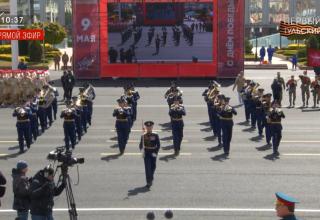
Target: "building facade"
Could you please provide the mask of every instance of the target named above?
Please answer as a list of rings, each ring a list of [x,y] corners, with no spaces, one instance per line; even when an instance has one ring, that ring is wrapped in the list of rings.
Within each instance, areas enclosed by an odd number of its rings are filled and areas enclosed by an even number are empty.
[[[299,18],[303,18],[320,17],[320,0],[245,0],[245,36],[249,39],[255,38],[255,35],[259,35],[259,37],[270,35],[278,32],[279,25],[281,21],[288,21],[292,19]]]

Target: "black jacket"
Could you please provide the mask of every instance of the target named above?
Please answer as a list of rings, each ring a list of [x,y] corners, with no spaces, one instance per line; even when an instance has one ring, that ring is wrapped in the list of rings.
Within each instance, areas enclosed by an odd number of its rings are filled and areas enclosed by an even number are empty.
[[[12,169],[12,175],[13,181],[12,183],[14,196],[13,207],[14,210],[24,211],[28,211],[30,207],[30,182],[29,178],[21,174],[16,168]]]
[[[47,215],[52,212],[52,209],[54,205],[54,196],[57,196],[61,194],[65,186],[66,185],[62,184],[58,187],[56,187],[53,181],[49,181],[48,179],[44,177],[44,173],[41,169],[35,176],[32,181],[30,189],[31,191],[31,214],[36,215]]]
[[[6,184],[6,179],[1,172],[0,170],[0,198],[4,196],[5,192],[6,189],[4,185]],[[1,200],[0,202],[0,208],[1,206]]]

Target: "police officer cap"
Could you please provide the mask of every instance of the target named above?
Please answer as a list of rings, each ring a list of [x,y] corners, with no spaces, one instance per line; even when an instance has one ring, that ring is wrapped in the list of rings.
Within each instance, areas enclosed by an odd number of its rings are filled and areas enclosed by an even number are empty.
[[[276,195],[277,199],[278,202],[286,206],[290,207],[294,207],[296,203],[300,203],[296,199],[285,194],[281,192],[278,192],[274,195]]]
[[[175,81],[171,81],[171,87],[176,87],[177,86],[177,82]]]
[[[171,219],[173,216],[173,214],[171,210],[167,210],[164,215],[166,217],[164,218]]]
[[[256,84],[252,79],[249,84],[251,85],[255,85]]]
[[[265,90],[263,88],[259,88],[258,90],[259,92],[263,92]]]
[[[83,85],[84,89],[85,88],[89,87],[89,83],[87,82],[86,81]]]
[[[147,121],[143,124],[147,127],[150,127],[154,125],[154,122],[152,121]]]
[[[79,87],[79,91],[82,92],[86,89],[83,87]]]
[[[77,96],[73,96],[72,99],[73,100],[77,100],[79,98]]]
[[[153,212],[148,212],[146,216],[147,219],[150,220],[154,220],[155,218],[155,216]]]
[[[49,81],[48,84],[53,85],[54,85],[54,81]]]

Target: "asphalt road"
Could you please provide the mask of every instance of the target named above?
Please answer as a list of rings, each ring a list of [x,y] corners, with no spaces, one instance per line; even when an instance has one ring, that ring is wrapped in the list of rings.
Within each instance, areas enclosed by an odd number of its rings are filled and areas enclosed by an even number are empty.
[[[244,121],[243,107],[237,108],[238,114],[235,118],[235,123],[230,158],[226,160],[221,157],[222,150],[216,147],[218,142],[211,138],[212,133],[208,128],[207,110],[201,94],[207,84],[207,80],[185,80],[180,82],[182,88],[186,110],[184,140],[182,147],[182,155],[177,158],[171,157],[172,149],[171,132],[166,125],[169,121],[167,104],[163,97],[168,81],[160,80],[158,85],[156,80],[139,80],[136,85],[142,97],[138,106],[138,118],[134,126],[126,152],[130,153],[118,158],[113,155],[118,152],[115,144],[114,119],[111,115],[117,99],[122,92],[121,82],[97,82],[97,98],[95,102],[93,124],[74,152],[75,157],[85,157],[86,161],[84,165],[80,165],[80,184],[73,187],[79,213],[79,219],[113,219],[117,220],[132,219],[144,219],[148,210],[155,210],[156,219],[164,219],[163,214],[168,207],[174,210],[174,219],[203,219],[236,220],[277,219],[274,212],[275,192],[280,191],[290,194],[300,200],[298,216],[304,219],[318,219],[320,199],[319,195],[320,187],[319,166],[320,162],[319,113],[318,109],[284,109],[287,118],[283,121],[283,140],[280,146],[280,157],[276,160],[269,156],[273,151],[265,146],[265,141],[257,139],[257,131],[250,131],[247,126],[240,123]],[[45,132],[26,154],[17,155],[15,121],[11,116],[12,109],[0,109],[0,167],[9,181],[7,193],[3,199],[0,211],[0,219],[13,219],[14,213],[10,211],[12,204],[12,194],[10,172],[18,160],[27,160],[30,168],[30,176],[49,163],[46,159],[48,152],[63,144],[62,120],[58,119],[49,130]],[[139,154],[138,145],[142,120],[155,120],[155,129],[160,135],[162,147],[157,164],[154,185],[150,191],[144,190],[145,180],[143,160]],[[268,91],[275,71],[246,71],[246,76],[255,79]],[[61,220],[68,219],[64,193],[55,199],[55,218]],[[224,93],[232,97],[231,104],[237,105],[237,99],[228,82],[221,82],[227,86],[220,88]],[[72,168],[70,174],[73,179],[77,183],[76,168]],[[284,70],[283,75],[287,78],[292,72]],[[301,104],[301,98],[298,92],[297,105]],[[294,72],[297,76],[301,72]]]

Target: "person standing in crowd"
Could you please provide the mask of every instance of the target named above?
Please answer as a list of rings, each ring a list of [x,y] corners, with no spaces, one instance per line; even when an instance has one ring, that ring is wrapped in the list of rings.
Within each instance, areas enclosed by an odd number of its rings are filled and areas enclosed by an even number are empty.
[[[262,48],[260,50],[260,64],[263,64],[265,55],[266,53],[265,47],[263,45]]]
[[[290,80],[288,80],[287,84],[286,82],[287,90],[289,93],[289,108],[294,107],[295,107],[296,94],[297,80],[295,80],[294,75],[292,75]]]
[[[69,57],[65,51],[63,55],[62,54],[62,58],[63,66],[64,70],[67,70],[69,59]]]
[[[292,71],[296,71],[297,68],[298,58],[296,54],[294,54],[291,59],[292,65]]]
[[[61,194],[65,187],[65,180],[63,180],[59,186],[55,186],[54,179],[54,169],[48,166],[41,170],[33,177],[32,182],[30,186],[31,204],[30,208],[31,216],[31,220],[52,220],[54,219],[52,214],[53,210],[54,202],[54,197]]]
[[[294,213],[295,211],[295,204],[299,202],[295,199],[283,193],[279,192],[278,192],[275,194],[277,199],[276,204],[276,208],[275,206],[277,217],[281,217],[281,220],[298,220],[295,215]]]
[[[121,47],[120,52],[120,61],[121,63],[125,63],[126,59],[126,54],[123,47],[122,49]]]
[[[6,182],[7,182],[5,177],[0,170],[0,198],[2,198],[4,195],[6,190],[6,186],[5,188]],[[0,208],[1,206],[1,200],[0,201]]]
[[[276,78],[278,82],[281,86],[280,97],[279,101],[280,107],[282,102],[283,96],[283,92],[286,88],[285,82],[283,78],[282,76],[281,78],[281,73],[279,72],[277,72],[277,78]]]
[[[174,102],[171,106],[170,111],[169,109],[169,114],[171,118],[172,134],[173,138],[174,152],[175,156],[178,156],[180,152],[181,145],[183,137],[183,129],[184,127],[183,116],[187,115],[184,107],[181,103],[180,105],[180,99],[176,97],[174,100]]]
[[[156,53],[155,51],[154,55],[158,55],[159,53],[160,47],[160,43],[161,41],[158,34],[157,35],[155,41],[156,49]]]
[[[20,153],[24,153],[24,142],[25,140],[28,149],[30,148],[32,139],[31,135],[31,131],[30,120],[32,116],[32,112],[31,112],[30,108],[22,106],[16,108],[13,113],[13,117],[17,117],[17,121],[16,125],[17,129],[20,152]]]
[[[272,64],[272,60],[274,52],[274,48],[270,47],[272,46],[270,44],[267,50],[268,58],[269,65],[270,64]]]
[[[307,71],[304,71],[302,76],[301,74],[299,77],[301,81],[301,86],[302,98],[303,106],[301,107],[308,107],[310,95],[310,88],[311,82],[310,78],[307,74]]]
[[[272,91],[273,95],[274,101],[278,101],[276,102],[280,103],[282,91],[282,86],[279,81],[275,78],[273,81],[272,85],[271,86]]]
[[[140,151],[143,151],[143,155],[145,167],[146,180],[147,184],[145,187],[148,189],[152,186],[154,178],[154,174],[156,169],[156,164],[158,153],[160,149],[160,140],[158,134],[154,133],[153,130],[154,122],[152,121],[146,121],[144,124],[145,128],[145,132],[141,137],[140,143],[139,146]]]
[[[118,52],[112,47],[110,47],[108,52],[109,58],[109,62],[112,63],[117,63]]]
[[[17,217],[21,220],[28,220],[29,211],[30,207],[30,187],[31,179],[29,179],[26,175],[28,171],[28,164],[24,161],[19,161],[16,166],[17,167],[12,169],[12,176],[13,180],[12,185],[14,195],[13,208],[13,209],[17,211]]]
[[[57,54],[54,56],[54,60],[55,70],[60,70],[60,64],[61,58],[59,54]]]
[[[316,76],[314,81],[312,81],[311,86],[313,97],[313,104],[314,102],[313,108],[316,108],[318,104],[319,106],[320,96],[320,76]]]
[[[246,81],[246,79],[244,77],[244,73],[242,70],[238,75],[236,79],[233,87],[233,92],[236,87],[237,89],[239,104],[241,105],[243,104],[243,100],[241,94],[241,92],[244,88]]]
[[[24,59],[22,58],[19,63],[18,65],[18,69],[21,70],[27,70],[28,66],[27,68],[27,64],[26,64]]]
[[[75,85],[75,79],[73,74],[71,70],[68,70],[68,74],[67,72],[65,80],[66,92],[66,98],[69,100],[71,100],[72,96],[72,92]]]
[[[57,98],[59,95],[59,93],[56,87],[53,87],[54,83],[55,82],[51,81],[50,80],[49,85],[51,85],[51,89],[53,90],[52,93],[53,91],[54,98],[51,105],[54,119],[55,121],[56,119],[58,107],[58,102]]]
[[[285,116],[283,112],[280,108],[280,105],[276,102],[278,101],[274,101],[272,105],[272,108],[270,112],[269,113],[268,117],[270,124],[270,128],[272,140],[273,150],[273,154],[277,156],[279,155],[279,151],[278,150],[282,137],[282,129],[281,119],[284,118],[285,118]]]

